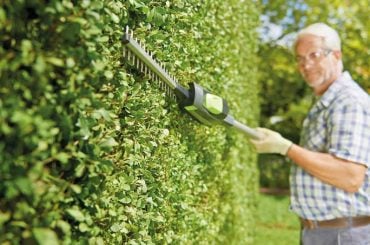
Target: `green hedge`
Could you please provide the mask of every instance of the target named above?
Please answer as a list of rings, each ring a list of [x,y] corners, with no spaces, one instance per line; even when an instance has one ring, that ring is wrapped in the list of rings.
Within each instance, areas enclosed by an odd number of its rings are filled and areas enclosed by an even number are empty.
[[[0,212],[0,244],[211,244],[247,244],[253,241],[255,199],[258,180],[254,154],[244,135],[221,126],[209,127],[201,125],[179,110],[175,102],[166,98],[158,86],[141,75],[122,58],[121,30],[126,24],[133,28],[137,36],[183,85],[193,81],[226,98],[235,117],[255,127],[257,119],[257,80],[255,63],[256,41],[255,27],[258,23],[258,9],[254,1],[220,0],[197,1],[191,0],[160,1],[137,0],[120,1],[108,0],[103,1],[93,0],[74,1],[64,0],[4,0],[0,10]]]

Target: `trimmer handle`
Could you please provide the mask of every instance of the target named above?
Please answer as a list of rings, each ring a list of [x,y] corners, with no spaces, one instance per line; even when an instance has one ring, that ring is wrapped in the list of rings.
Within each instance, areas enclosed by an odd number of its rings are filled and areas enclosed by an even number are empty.
[[[229,108],[227,104],[227,101],[219,96],[210,93],[198,84],[194,83],[190,83],[189,86],[190,86],[189,90],[179,86],[175,89],[175,93],[180,101],[180,107],[186,110],[189,114],[202,123],[207,125],[222,124],[229,126],[233,126],[246,134],[250,137],[256,139],[260,138],[259,134],[253,129],[239,122],[232,117],[229,113]]]
[[[250,138],[255,139],[257,140],[262,138],[262,136],[255,130],[249,127],[244,124],[243,124],[238,121],[234,120],[233,126],[237,128],[239,130],[247,134]]]

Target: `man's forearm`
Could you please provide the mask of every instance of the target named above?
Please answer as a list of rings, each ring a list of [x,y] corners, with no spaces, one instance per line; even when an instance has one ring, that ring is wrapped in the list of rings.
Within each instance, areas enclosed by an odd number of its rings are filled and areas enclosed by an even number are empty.
[[[296,164],[312,175],[324,182],[344,190],[348,192],[357,192],[363,183],[366,170],[366,166],[361,164],[355,163],[337,158],[329,154],[310,151],[299,146],[294,144],[290,148],[287,153],[287,157],[288,157]]]

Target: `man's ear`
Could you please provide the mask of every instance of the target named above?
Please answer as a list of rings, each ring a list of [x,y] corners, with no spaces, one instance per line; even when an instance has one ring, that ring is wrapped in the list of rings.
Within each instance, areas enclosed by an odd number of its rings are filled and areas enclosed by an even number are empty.
[[[333,51],[333,53],[337,60],[341,60],[342,58],[342,52],[340,50],[337,50]]]

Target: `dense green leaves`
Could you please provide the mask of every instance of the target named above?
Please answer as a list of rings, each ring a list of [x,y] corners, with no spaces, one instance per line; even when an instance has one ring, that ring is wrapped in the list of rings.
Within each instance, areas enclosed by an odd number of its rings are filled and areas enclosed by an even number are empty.
[[[196,1],[192,0],[164,1],[131,0],[127,1],[77,1],[5,0],[0,9],[0,214],[0,243],[23,244],[205,244],[213,243],[247,244],[252,242],[253,221],[257,176],[254,156],[244,136],[220,126],[210,128],[200,124],[179,110],[175,101],[166,98],[158,86],[141,75],[122,58],[121,29],[128,24],[138,37],[184,86],[189,82],[194,81],[228,99],[233,115],[242,121],[255,126],[257,114],[255,52],[258,9],[251,3],[236,1]]]

